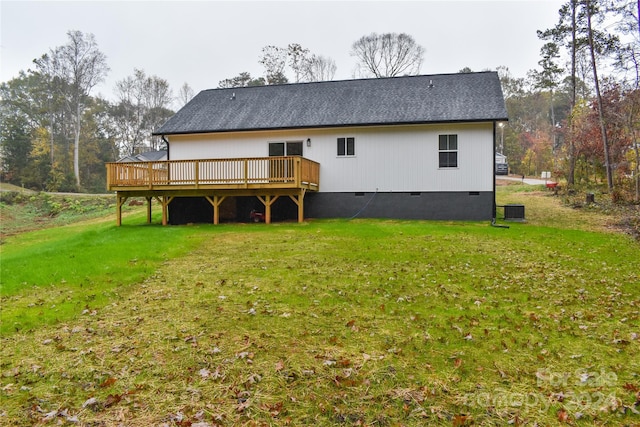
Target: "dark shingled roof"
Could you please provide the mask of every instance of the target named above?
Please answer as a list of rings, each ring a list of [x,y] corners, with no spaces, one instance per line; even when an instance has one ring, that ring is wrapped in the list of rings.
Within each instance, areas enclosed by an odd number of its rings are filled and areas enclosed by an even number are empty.
[[[159,135],[277,129],[314,128],[349,126],[430,123],[491,121],[507,120],[507,114],[498,74],[494,72],[451,74],[336,81],[205,90],[201,92],[157,130],[154,134]]]

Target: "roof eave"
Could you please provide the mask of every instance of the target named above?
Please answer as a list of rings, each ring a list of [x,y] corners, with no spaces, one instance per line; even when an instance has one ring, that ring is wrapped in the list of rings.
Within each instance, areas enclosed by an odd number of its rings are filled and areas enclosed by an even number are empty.
[[[490,123],[498,121],[508,121],[508,117],[498,117],[494,118],[468,119],[428,121],[412,121],[388,123],[384,122],[358,123],[340,124],[318,125],[293,126],[283,127],[240,128],[226,129],[183,131],[166,132],[156,131],[151,134],[157,136],[200,134],[220,133],[274,131],[291,130],[314,129],[341,128],[352,127],[396,126],[413,125],[441,124],[462,123],[481,123],[483,122]]]

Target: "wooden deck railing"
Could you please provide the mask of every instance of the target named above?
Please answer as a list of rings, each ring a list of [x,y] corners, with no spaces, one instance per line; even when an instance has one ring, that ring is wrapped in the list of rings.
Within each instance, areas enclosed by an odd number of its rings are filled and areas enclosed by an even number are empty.
[[[107,186],[109,191],[190,189],[209,188],[214,189],[271,188],[304,188],[317,191],[319,186],[319,164],[306,158],[294,156],[288,157],[245,158],[188,160],[170,161],[136,162],[107,163]]]

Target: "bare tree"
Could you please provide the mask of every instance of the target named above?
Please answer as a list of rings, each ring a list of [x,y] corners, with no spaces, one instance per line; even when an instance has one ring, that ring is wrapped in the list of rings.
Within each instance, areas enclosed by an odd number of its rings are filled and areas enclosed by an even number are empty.
[[[293,73],[293,80],[295,83],[317,81],[325,81],[333,79],[336,71],[336,66],[334,61],[329,58],[312,54],[309,50],[296,43],[291,43],[285,48],[270,45],[263,48],[261,57],[259,61],[265,68],[266,84],[277,84],[288,83],[288,79],[285,71],[289,68]],[[251,81],[248,73],[242,73],[237,78],[224,80],[220,82],[219,87],[228,87],[251,86],[260,84],[260,81]]]
[[[73,119],[74,145],[73,155],[74,173],[77,187],[80,187],[79,154],[82,115],[85,109],[86,101],[92,89],[103,80],[109,70],[106,61],[106,56],[99,50],[93,34],[84,34],[79,31],[71,31],[67,33],[69,40],[67,44],[56,48],[50,51],[48,67],[41,67],[41,71],[52,73],[54,78],[58,79],[62,84],[63,95]]]
[[[178,98],[179,103],[180,101],[180,106],[184,106],[195,96],[195,92],[186,81],[181,87],[179,91]]]
[[[357,40],[352,46],[351,55],[356,57],[359,61],[359,66],[364,72],[377,78],[384,77],[392,77],[402,75],[414,75],[419,73],[423,60],[424,48],[416,43],[412,36],[404,33],[390,33],[380,34],[372,33]]]
[[[173,98],[167,81],[156,76],[147,76],[143,70],[134,69],[134,74],[116,83],[116,94],[119,102],[113,107],[112,115],[117,131],[122,154],[130,155],[141,149],[158,149],[159,141],[151,136],[153,130],[162,124],[173,113],[169,108]]]
[[[614,64],[615,68],[623,73],[631,73],[633,81],[631,83],[636,89],[640,88],[640,1],[636,0],[617,0],[612,2],[607,7],[617,15],[616,29],[621,35],[621,45]]]
[[[286,83],[287,79],[284,73],[287,59],[287,50],[276,46],[269,45],[262,49],[262,55],[259,60],[259,63],[265,67],[265,74],[267,82],[269,85],[275,84]]]
[[[309,50],[296,43],[288,44],[287,52],[287,56],[289,60],[289,65],[293,71],[295,76],[295,83],[299,82],[303,79],[305,67],[310,58],[310,54]]]
[[[171,89],[167,80],[158,77],[154,75],[147,78],[145,82],[145,100],[147,108],[147,114],[145,123],[145,127],[149,130],[149,136],[150,148],[153,150],[159,150],[163,144],[161,137],[151,135],[154,130],[162,125],[168,118],[172,116],[174,112],[169,107],[173,101],[173,94]]]
[[[133,155],[143,139],[143,125],[145,110],[143,98],[143,86],[142,82],[145,78],[144,71],[135,69],[134,76],[129,76],[117,82],[115,92],[118,99],[117,103],[113,108],[111,114],[117,134],[117,139],[120,146],[120,154]]]
[[[607,50],[613,50],[613,44],[617,41],[616,37],[605,40],[611,45],[603,44],[595,44],[599,41],[594,38],[594,29],[592,23],[594,16],[599,17],[599,12],[597,0],[593,3],[589,0],[585,0],[584,6],[587,19],[587,30],[588,42],[591,60],[591,65],[593,74],[600,125],[603,144],[604,158],[608,188],[610,192],[614,190],[614,185],[611,161],[610,163],[609,142],[603,109],[599,78],[597,73],[596,58],[597,54]]]
[[[309,82],[328,81],[332,80],[334,78],[337,68],[334,60],[323,56],[316,55],[312,55],[304,65],[303,74],[304,80]]]

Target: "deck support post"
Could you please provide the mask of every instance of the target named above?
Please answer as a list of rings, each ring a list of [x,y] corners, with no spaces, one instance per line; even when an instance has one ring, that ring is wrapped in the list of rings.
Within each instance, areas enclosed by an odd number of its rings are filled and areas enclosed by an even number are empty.
[[[145,197],[145,198],[147,202],[147,224],[151,224],[152,218],[152,197],[149,196]]]
[[[294,203],[298,206],[298,223],[302,223],[304,220],[304,197],[306,193],[306,189],[303,188],[298,195],[289,195],[289,196]]]
[[[210,196],[205,196],[205,197],[213,207],[213,213],[214,211],[213,220],[213,224],[217,225],[218,223],[219,225],[219,208],[222,203],[226,198],[226,196],[220,196],[214,195],[212,200]]]
[[[117,226],[121,226],[122,220],[122,207],[128,198],[128,196],[124,196],[120,195],[117,191],[116,195],[117,201],[117,216],[116,220]]]
[[[165,226],[168,224],[168,206],[174,198],[176,196],[168,196],[165,195],[161,196],[155,196],[158,201],[162,206],[162,225]]]
[[[266,195],[263,200],[262,196],[257,196],[260,201],[265,205],[265,223],[270,225],[271,221],[271,206],[279,197],[279,195],[274,196]]]

